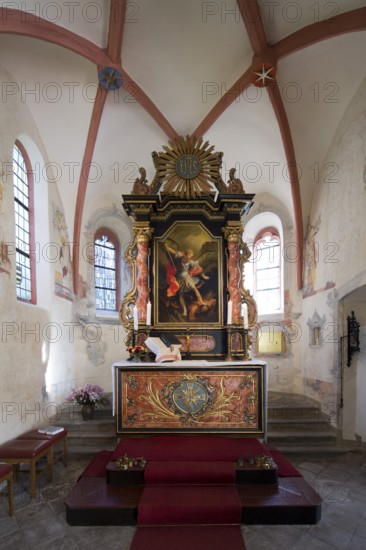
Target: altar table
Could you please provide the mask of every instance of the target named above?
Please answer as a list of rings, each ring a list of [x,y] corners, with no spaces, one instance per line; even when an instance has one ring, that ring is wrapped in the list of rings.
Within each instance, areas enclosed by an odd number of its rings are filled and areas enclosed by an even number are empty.
[[[115,363],[112,368],[114,383],[113,407],[116,418],[116,435],[136,434],[189,433],[210,433],[241,434],[266,439],[267,429],[267,364],[260,361],[225,361],[217,362],[192,360],[167,363],[135,363],[124,361]]]

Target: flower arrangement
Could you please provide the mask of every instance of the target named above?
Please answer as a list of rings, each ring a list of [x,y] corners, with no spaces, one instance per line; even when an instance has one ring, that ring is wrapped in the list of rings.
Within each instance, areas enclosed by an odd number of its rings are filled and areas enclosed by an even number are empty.
[[[66,399],[66,401],[76,403],[80,405],[91,405],[94,407],[108,405],[109,401],[108,397],[104,393],[104,389],[97,385],[88,384],[84,387],[79,389],[71,388],[71,393]]]
[[[145,356],[147,352],[148,351],[146,347],[141,345],[136,345],[138,346],[131,346],[127,349],[130,355],[129,360],[132,361],[141,361]]]

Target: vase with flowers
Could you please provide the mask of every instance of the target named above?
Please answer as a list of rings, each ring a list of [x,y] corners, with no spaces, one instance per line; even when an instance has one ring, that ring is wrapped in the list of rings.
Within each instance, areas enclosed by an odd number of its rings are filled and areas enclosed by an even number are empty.
[[[65,400],[69,402],[75,403],[82,406],[81,413],[84,420],[90,420],[94,418],[96,408],[102,407],[108,405],[109,401],[108,397],[105,394],[103,388],[97,385],[87,384],[86,386],[78,389],[74,388],[71,388],[71,393]]]
[[[145,359],[147,352],[148,351],[146,347],[141,345],[137,345],[135,346],[131,346],[127,349],[130,355],[128,361],[135,362],[141,362]]]

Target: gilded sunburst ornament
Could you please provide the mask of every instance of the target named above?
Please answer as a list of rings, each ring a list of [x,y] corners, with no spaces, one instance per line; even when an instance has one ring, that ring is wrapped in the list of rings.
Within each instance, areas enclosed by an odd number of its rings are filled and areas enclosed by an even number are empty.
[[[164,152],[159,153],[157,160],[157,179],[162,183],[161,193],[167,194],[184,198],[190,199],[205,195],[216,193],[216,185],[221,181],[220,170],[222,161],[222,157],[221,153],[214,152],[214,147],[209,145],[208,141],[204,142],[202,138],[198,140],[193,136],[187,136],[186,138],[182,137],[169,141],[169,146],[164,146]]]

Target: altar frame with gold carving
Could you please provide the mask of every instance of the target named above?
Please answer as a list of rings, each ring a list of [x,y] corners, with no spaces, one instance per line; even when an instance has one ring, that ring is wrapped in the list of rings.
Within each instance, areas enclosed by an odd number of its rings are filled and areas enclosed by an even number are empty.
[[[225,362],[215,363],[191,361],[191,365],[144,363],[133,366],[127,362],[114,363],[114,368],[116,428],[117,435],[138,434],[206,433],[231,434],[238,434],[262,438],[266,441],[266,364],[259,361],[251,363]]]
[[[192,327],[198,327],[202,330],[202,325],[223,327],[223,256],[222,237],[212,235],[211,231],[200,221],[177,220],[172,223],[161,237],[156,235],[154,241],[154,316],[156,328],[180,329],[185,330]],[[199,304],[197,294],[201,298],[203,303]],[[183,265],[183,258],[187,257],[187,262]]]
[[[120,309],[120,318],[127,331],[126,347],[141,345],[149,337],[159,337],[169,344],[181,344],[182,358],[240,361],[249,359],[250,336],[249,331],[258,318],[256,304],[250,293],[244,286],[244,266],[251,256],[248,247],[242,240],[243,228],[241,217],[249,213],[254,195],[245,193],[242,183],[235,176],[235,169],[231,169],[228,184],[223,181],[220,172],[223,155],[201,139],[187,136],[170,141],[163,152],[152,154],[156,173],[152,183],[148,186],[145,168],[140,168],[141,178],[136,179],[131,195],[123,195],[123,208],[133,220],[133,239],[125,249],[125,259],[131,270],[132,288],[123,298]],[[241,310],[244,303],[247,308],[248,316],[245,326]],[[138,315],[138,328],[135,323],[133,312]]]

